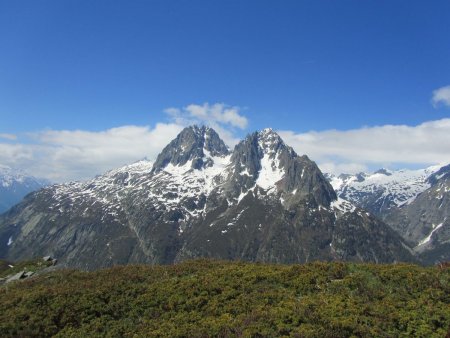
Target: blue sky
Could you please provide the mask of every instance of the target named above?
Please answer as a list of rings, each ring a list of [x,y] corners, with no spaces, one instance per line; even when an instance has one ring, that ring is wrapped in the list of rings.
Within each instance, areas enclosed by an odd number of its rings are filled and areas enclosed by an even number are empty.
[[[359,1],[312,1],[205,1],[0,1],[0,134],[17,135],[2,140],[6,144],[30,144],[30,133],[65,130],[91,132],[100,132],[129,125],[154,127],[158,123],[174,123],[173,117],[164,112],[167,108],[174,107],[182,110],[190,104],[221,103],[237,108],[239,114],[247,119],[245,127],[223,123],[235,137],[241,137],[250,131],[267,127],[296,133],[325,132],[334,129],[345,131],[384,125],[417,125],[449,118],[450,109],[445,97],[434,106],[431,102],[433,91],[450,85],[450,1]],[[0,157],[0,161],[19,165],[18,161]]]

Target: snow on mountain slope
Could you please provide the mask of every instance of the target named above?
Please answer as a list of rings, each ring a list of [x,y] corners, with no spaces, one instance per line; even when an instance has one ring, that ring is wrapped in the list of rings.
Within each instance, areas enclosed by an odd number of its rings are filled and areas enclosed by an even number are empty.
[[[101,209],[105,214],[114,217],[117,221],[124,212],[127,203],[133,203],[137,205],[153,205],[156,210],[165,211],[176,210],[181,212],[180,218],[187,222],[204,213],[206,196],[216,187],[230,162],[230,154],[220,145],[223,152],[208,149],[207,145],[211,140],[209,135],[211,128],[189,128],[190,135],[182,135],[183,139],[176,149],[172,147],[165,149],[169,160],[162,164],[155,170],[155,163],[145,160],[110,171],[87,182],[74,182],[52,186],[47,189],[53,190],[52,198],[58,202],[51,207],[63,213],[78,203],[84,202],[87,208],[95,205]],[[196,146],[189,151],[193,142]],[[198,147],[200,141],[201,148]]]
[[[151,161],[144,160],[112,170],[91,180],[84,182],[72,182],[50,186],[46,189],[52,192],[52,197],[56,203],[50,206],[51,209],[55,209],[62,213],[66,212],[70,208],[80,202],[90,205],[100,205],[106,214],[117,215],[118,211],[122,210],[121,205],[122,200],[130,189],[135,189],[144,186],[148,179],[149,173],[153,164]]]
[[[427,169],[411,170],[405,170],[391,171],[384,169],[379,170],[371,174],[361,173],[353,175],[343,174],[337,176],[328,174],[327,177],[338,195],[338,196],[351,202],[378,215],[389,209],[411,203],[419,194],[431,187],[432,183],[430,177],[441,169],[442,165],[428,167]]]
[[[445,166],[435,173],[432,174],[428,180],[433,186],[421,193],[412,201],[408,204],[404,204],[398,208],[393,208],[385,217],[385,221],[402,236],[421,257],[423,261],[429,264],[434,264],[438,262],[448,261],[450,258],[450,166]]]
[[[192,126],[186,128],[162,150],[154,162],[142,161],[106,173],[86,182],[74,182],[51,186],[27,196],[13,212],[0,217],[0,257],[19,259],[39,255],[51,255],[68,265],[89,269],[117,264],[136,263],[168,264],[180,260],[198,257],[210,257],[279,262],[305,262],[316,259],[341,259],[361,261],[387,261],[412,259],[399,237],[384,223],[348,202],[337,199],[336,194],[315,163],[305,155],[299,157],[271,128],[250,134],[230,152],[214,130],[207,127]]]
[[[213,157],[208,154],[203,158],[211,164],[207,168],[192,169],[192,160],[182,165],[174,165],[170,163],[162,170],[154,174],[150,174],[154,163],[150,161],[142,161],[113,170],[86,182],[74,182],[53,186],[48,189],[54,189],[53,197],[58,203],[54,206],[59,208],[61,213],[67,209],[60,206],[64,205],[70,207],[79,201],[90,200],[90,205],[100,204],[105,212],[114,215],[123,210],[123,205],[126,199],[130,197],[141,203],[148,201],[162,209],[176,209],[180,207],[184,210],[186,217],[197,216],[203,209],[203,203],[200,207],[202,198],[209,193],[216,185],[214,179],[222,174],[230,159],[229,155],[221,157],[217,156]]]
[[[356,207],[351,203],[343,199],[338,197],[338,199],[332,202],[330,206],[333,209],[340,213],[354,212],[356,209]]]
[[[279,151],[272,146],[279,141],[279,136],[274,133],[271,129],[264,129],[259,135],[258,144],[261,150],[264,154],[263,158],[260,160],[260,164],[261,168],[258,174],[258,177],[256,181],[256,184],[265,190],[269,191],[275,188],[276,190],[276,183],[282,179],[285,175],[284,168],[280,167]]]
[[[151,181],[143,188],[148,192],[147,196],[155,203],[162,205],[166,208],[171,209],[178,209],[181,205],[189,219],[189,216],[195,217],[204,212],[204,199],[217,185],[226,168],[230,161],[230,155],[222,156],[212,156],[206,151],[203,160],[210,165],[198,169],[192,168],[192,161],[188,161],[186,164],[180,165],[169,164],[163,170],[155,174]]]
[[[443,222],[437,225],[433,224],[432,225],[432,229],[429,235],[425,238],[419,242],[418,246],[424,245],[425,244],[429,242],[430,242],[431,239],[433,234],[438,230],[445,224]],[[445,222],[445,219],[444,220]]]

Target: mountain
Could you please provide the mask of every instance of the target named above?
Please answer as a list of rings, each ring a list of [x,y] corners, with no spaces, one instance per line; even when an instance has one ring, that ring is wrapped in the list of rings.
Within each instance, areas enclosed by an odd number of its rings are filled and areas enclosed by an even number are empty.
[[[250,134],[230,151],[214,130],[207,127],[192,126],[184,129],[159,155],[154,163],[143,161],[111,171],[88,182],[76,182],[48,187],[27,196],[22,202],[0,217],[0,257],[15,260],[47,255],[55,256],[62,265],[87,269],[130,263],[171,263],[197,257],[206,257],[271,262],[306,262],[314,260],[338,260],[388,262],[414,260],[407,245],[391,228],[369,213],[337,197],[333,189],[315,164],[306,156],[298,156],[271,128]]]
[[[433,166],[425,169],[390,171],[382,169],[372,174],[361,173],[354,175],[343,174],[339,176],[327,175],[327,177],[337,192],[338,196],[374,213],[396,230],[413,249],[425,263],[431,264],[450,260],[450,165],[443,166]]]
[[[383,215],[390,209],[394,207],[399,207],[404,204],[411,203],[415,198],[419,194],[431,187],[434,174],[438,172],[441,166],[433,166],[425,169],[413,170],[404,170],[392,171],[385,169],[381,169],[371,174],[366,173],[350,174],[342,174],[338,176],[330,174],[325,175],[335,190],[338,196],[379,216]]]
[[[425,263],[432,264],[445,261],[450,261],[450,165],[446,165],[428,177],[428,181],[432,186],[418,195],[412,201],[394,209],[386,215],[385,219],[414,249]]]
[[[7,166],[0,165],[0,213],[4,212],[17,203],[21,201],[24,196],[31,192],[50,184],[47,180],[37,178],[30,176],[19,170],[15,170]]]

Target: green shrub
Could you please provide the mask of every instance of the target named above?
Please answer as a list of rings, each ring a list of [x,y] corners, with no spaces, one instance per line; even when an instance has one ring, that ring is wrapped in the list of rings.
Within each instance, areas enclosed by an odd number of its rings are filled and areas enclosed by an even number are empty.
[[[277,265],[216,261],[202,259],[169,266],[121,266],[93,272],[84,272],[69,270],[53,272],[0,288],[0,337],[30,336],[37,337],[59,336],[64,337],[104,336],[112,337],[288,337],[445,337],[450,326],[450,273],[448,268],[442,269],[403,264],[387,265],[340,263],[313,263],[302,265]]]

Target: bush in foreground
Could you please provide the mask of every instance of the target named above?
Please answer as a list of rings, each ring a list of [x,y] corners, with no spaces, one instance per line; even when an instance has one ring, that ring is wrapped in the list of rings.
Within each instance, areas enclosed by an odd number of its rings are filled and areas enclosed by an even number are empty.
[[[136,336],[159,337],[274,337],[288,336],[297,337],[446,337],[450,326],[450,270],[446,267],[422,267],[404,264],[386,265],[339,263],[314,263],[302,265],[276,265],[205,260],[197,260],[169,266],[124,266],[93,272],[82,272],[70,270],[54,272],[0,288],[0,336],[43,336],[76,337],[93,336],[128,337]]]

